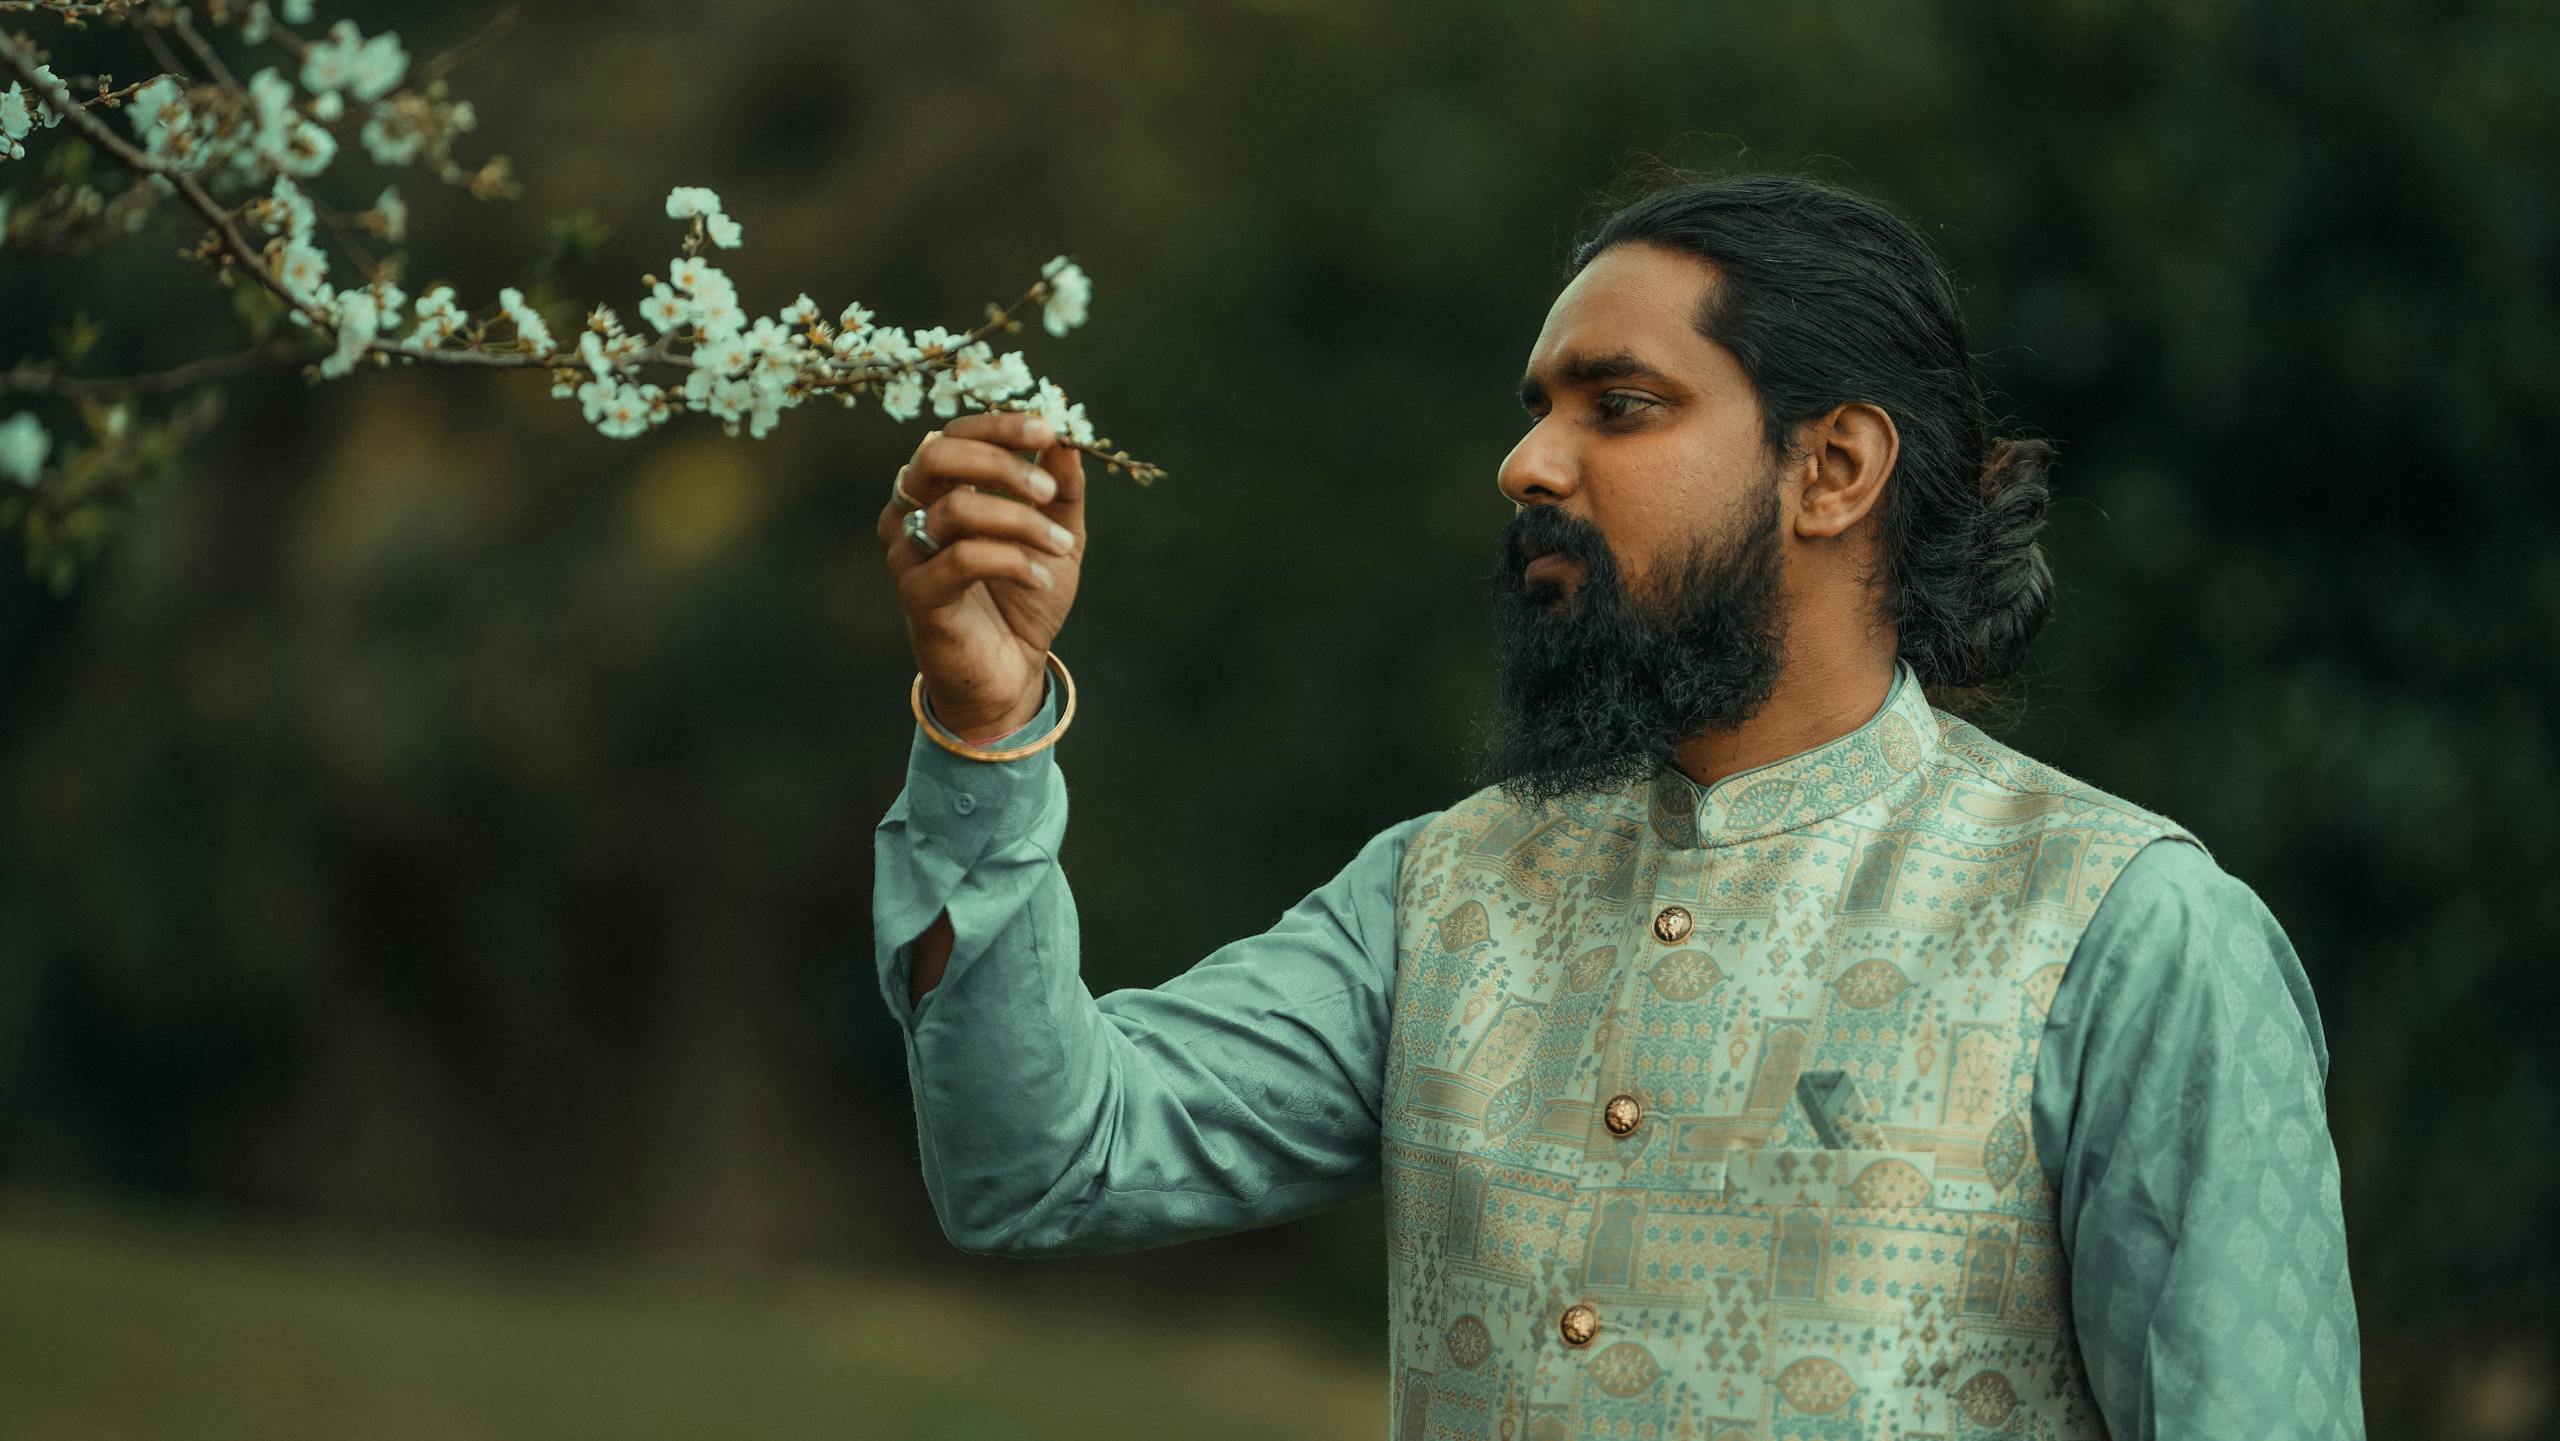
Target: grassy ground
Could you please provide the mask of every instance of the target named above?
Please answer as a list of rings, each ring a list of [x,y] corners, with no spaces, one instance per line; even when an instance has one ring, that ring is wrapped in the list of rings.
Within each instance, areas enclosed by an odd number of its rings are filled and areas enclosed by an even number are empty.
[[[332,1241],[0,1197],[0,1436],[20,1441],[259,1437],[261,1441],[495,1441],[499,1438],[858,1438],[862,1441],[1021,1441],[1133,1435],[1241,1440],[1375,1436],[1384,1430],[1385,1376],[1274,1326],[1204,1327],[1105,1302],[1069,1310],[913,1280],[819,1274],[780,1284]]]

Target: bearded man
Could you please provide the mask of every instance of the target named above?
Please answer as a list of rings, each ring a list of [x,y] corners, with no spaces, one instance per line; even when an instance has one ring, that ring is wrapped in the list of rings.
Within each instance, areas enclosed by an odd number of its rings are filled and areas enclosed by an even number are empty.
[[[879,522],[919,665],[908,783],[876,833],[876,957],[883,996],[906,1037],[925,1181],[947,1237],[963,1251],[1020,1256],[1125,1251],[1275,1223],[1385,1192],[1392,1437],[2361,1438],[2357,1331],[2324,1089],[2329,1057],[2305,971],[2274,916],[2178,822],[2028,757],[1940,706],[2014,674],[2050,609],[2054,582],[2040,546],[2052,445],[1991,437],[1951,281],[1922,238],[1879,205],[1820,182],[1758,175],[1669,184],[1621,208],[1575,251],[1520,385],[1531,423],[1498,475],[1512,506],[1495,582],[1504,671],[1472,795],[1387,827],[1268,931],[1232,942],[1161,985],[1092,996],[1079,979],[1078,918],[1058,857],[1068,806],[1053,749],[1075,697],[1051,644],[1072,600],[1085,542],[1081,456],[1022,414],[972,415],[925,439]]]

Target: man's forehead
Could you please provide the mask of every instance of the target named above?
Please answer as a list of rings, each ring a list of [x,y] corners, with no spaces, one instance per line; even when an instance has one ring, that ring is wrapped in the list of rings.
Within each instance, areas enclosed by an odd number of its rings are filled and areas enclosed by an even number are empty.
[[[1708,343],[1692,326],[1713,272],[1686,257],[1657,252],[1651,247],[1616,247],[1595,258],[1556,298],[1529,358],[1522,385],[1564,386],[1647,376],[1663,379],[1696,375],[1711,362]]]

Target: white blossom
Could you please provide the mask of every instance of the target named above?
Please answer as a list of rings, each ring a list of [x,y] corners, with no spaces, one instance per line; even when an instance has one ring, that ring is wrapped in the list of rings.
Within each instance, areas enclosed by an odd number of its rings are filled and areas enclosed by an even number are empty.
[[[840,328],[848,336],[869,330],[875,314],[858,302],[848,304],[839,317]],[[845,337],[839,336],[840,341]]]
[[[315,96],[309,105],[309,113],[315,119],[324,123],[333,123],[342,117],[344,110],[344,102],[338,91],[330,90]]]
[[[420,297],[414,310],[418,324],[412,338],[423,341],[431,347],[450,339],[460,331],[464,322],[462,314],[453,304],[454,290],[448,285],[437,285]]]
[[[198,120],[179,82],[165,73],[140,86],[129,99],[128,110],[138,137],[144,141],[146,155],[172,168],[187,172],[203,169],[209,154],[200,134]],[[9,91],[0,95],[0,118],[17,112],[10,101],[19,91],[14,82]],[[6,120],[0,119],[0,128],[5,128]]]
[[[640,302],[641,315],[662,333],[672,333],[692,320],[692,306],[686,298],[677,294],[669,284],[662,281],[655,286],[650,296]]]
[[[907,331],[902,327],[888,326],[872,330],[865,338],[859,358],[864,361],[897,366],[909,365],[922,358],[922,348],[911,341]],[[921,395],[921,380],[917,385]]]
[[[21,412],[0,425],[0,475],[14,478],[23,486],[32,488],[39,483],[51,443],[49,434],[32,413]]]
[[[405,166],[413,160],[424,144],[425,136],[405,111],[390,103],[376,103],[358,137],[369,155],[378,164],[389,167]],[[456,128],[467,128],[459,123],[464,107],[456,106],[453,118]]]
[[[404,241],[409,213],[404,200],[399,195],[396,186],[385,186],[373,208],[383,217],[386,239],[395,244]]]
[[[367,287],[374,299],[378,314],[378,329],[386,333],[398,328],[400,321],[399,311],[407,300],[406,292],[392,280],[386,277],[373,280]]]
[[[285,21],[290,24],[307,24],[313,21],[312,0],[281,0],[281,12]]]
[[[882,392],[881,403],[883,410],[893,419],[901,422],[912,419],[919,413],[923,399],[923,384],[913,372],[906,372],[890,382]]]
[[[817,321],[821,313],[816,303],[805,292],[798,295],[793,303],[780,312],[780,318],[791,325],[804,327]]]
[[[309,243],[307,238],[296,236],[287,239],[282,248],[277,278],[287,293],[310,307],[325,309],[334,302],[335,292],[328,280],[329,262],[326,253]]]
[[[635,386],[626,384],[618,388],[612,398],[603,405],[601,415],[596,422],[599,432],[610,438],[628,438],[645,432],[653,423],[660,389],[654,385]]]
[[[1043,267],[1042,276],[1049,283],[1050,293],[1044,305],[1043,326],[1053,337],[1063,337],[1070,329],[1085,323],[1091,292],[1090,280],[1081,269],[1063,254],[1055,257]]]
[[[545,322],[533,308],[525,304],[520,290],[514,287],[505,287],[500,292],[501,309],[536,355],[549,355],[555,348],[554,342]]]
[[[254,45],[263,43],[268,39],[273,17],[265,0],[252,0],[247,18],[240,27],[240,37],[244,43]]]
[[[742,228],[738,222],[725,215],[711,215],[705,221],[709,237],[715,246],[726,249],[738,248],[742,243]]]
[[[677,186],[671,190],[666,202],[666,213],[670,218],[685,219],[722,213],[722,207],[718,196],[708,188],[692,186]]]
[[[581,402],[584,419],[591,425],[603,419],[607,407],[615,397],[620,387],[618,382],[614,377],[600,373],[593,378],[576,387],[575,394]]]
[[[597,377],[606,377],[616,374],[615,368],[605,352],[601,337],[592,329],[581,330],[579,345],[579,354]]]
[[[734,335],[744,326],[745,313],[738,304],[733,290],[724,286],[698,295],[695,302],[695,317],[706,337]]]
[[[42,128],[51,128],[61,123],[61,115],[41,100],[39,91],[23,89],[19,82],[13,81],[5,92],[0,92],[0,156],[23,158],[25,152],[21,139],[40,124]],[[36,67],[35,73],[45,81],[55,85],[61,84],[48,65]]]
[[[1056,434],[1075,445],[1091,445],[1096,437],[1080,403],[1068,405],[1062,391],[1051,381],[1043,377],[1037,382],[1036,393],[1026,408],[1028,412],[1049,423]]]
[[[304,88],[317,94],[347,90],[359,101],[372,102],[397,87],[409,63],[395,32],[385,32],[367,40],[353,20],[340,19],[330,27],[331,39],[307,45],[300,80]]]
[[[25,152],[20,140],[33,128],[19,83],[14,81],[0,95],[0,153],[12,158],[23,158]]]
[[[354,365],[378,329],[378,311],[372,294],[365,290],[349,290],[339,298],[337,317],[337,347],[332,355],[321,362],[320,369],[324,377],[335,378],[345,375]]]
[[[292,240],[308,240],[315,223],[315,214],[310,201],[290,176],[279,174],[273,183],[270,194],[271,206],[264,228],[271,234],[282,233]]]
[[[246,84],[256,111],[255,127],[247,148],[233,153],[234,167],[252,174],[260,164],[283,174],[304,177],[316,175],[334,159],[338,148],[334,135],[296,109],[294,87],[271,65],[255,73]]]

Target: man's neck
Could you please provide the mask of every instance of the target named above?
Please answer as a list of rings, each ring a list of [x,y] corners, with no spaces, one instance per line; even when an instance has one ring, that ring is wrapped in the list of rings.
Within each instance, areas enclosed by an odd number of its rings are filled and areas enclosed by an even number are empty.
[[[1832,652],[1828,658],[1813,653],[1800,660],[1791,656],[1767,705],[1739,727],[1728,731],[1708,731],[1682,742],[1674,752],[1677,768],[1704,789],[1723,778],[1809,750],[1860,728],[1875,716],[1892,689],[1896,656],[1889,652]]]

